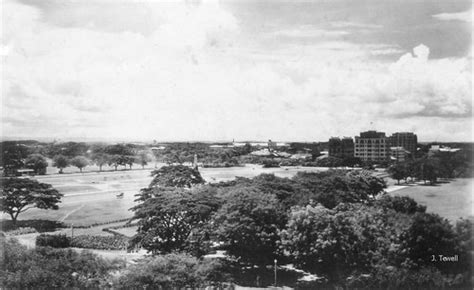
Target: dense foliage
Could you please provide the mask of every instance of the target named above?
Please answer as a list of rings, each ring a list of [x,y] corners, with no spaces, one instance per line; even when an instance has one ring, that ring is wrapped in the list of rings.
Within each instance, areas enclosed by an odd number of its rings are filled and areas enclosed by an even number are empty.
[[[49,247],[38,247],[35,249],[28,249],[24,246],[20,245],[15,239],[6,239],[0,236],[0,243],[3,248],[1,252],[0,287],[6,289],[43,289],[66,288],[101,288],[106,287],[110,279],[109,272],[123,266],[121,262],[109,262],[87,251],[78,252],[70,249],[56,249]]]
[[[253,187],[236,187],[227,191],[223,198],[226,201],[219,210],[214,217],[215,231],[218,240],[224,244],[223,249],[227,250],[228,254],[239,259],[243,263],[247,263],[261,265],[271,264],[278,255],[277,251],[278,231],[283,228],[286,221],[286,215],[274,194],[265,193],[258,189]]]
[[[138,219],[138,229],[137,234],[131,239],[131,247],[138,245],[146,249],[155,253],[169,253],[173,251],[191,250],[201,252],[202,250],[193,248],[194,244],[199,241],[198,245],[204,247],[205,241],[208,237],[205,227],[210,219],[213,212],[215,212],[220,205],[220,201],[212,191],[202,190],[191,191],[181,188],[147,188],[142,190],[138,200],[143,202],[131,209],[135,212],[133,219]]]
[[[47,247],[45,246],[56,248],[66,248],[71,246],[71,243],[70,238],[65,235],[54,235],[42,234],[36,237],[36,246]]]
[[[174,187],[189,188],[193,186],[198,184],[202,184],[205,182],[198,170],[187,166],[181,165],[173,165],[169,166],[164,166],[152,172],[153,179],[148,187],[154,187],[158,186],[165,187]]]
[[[222,269],[224,265],[218,260],[200,260],[192,256],[185,254],[169,254],[165,255],[146,258],[138,262],[137,264],[130,267],[121,275],[116,283],[119,288],[128,289],[149,288],[158,289],[190,289],[203,288],[207,286],[218,286],[224,282],[229,282],[230,278]]]
[[[117,235],[104,236],[88,235],[79,235],[73,237],[70,241],[70,246],[73,247],[91,249],[114,250],[122,250],[127,249],[129,240],[129,238],[123,236]]]

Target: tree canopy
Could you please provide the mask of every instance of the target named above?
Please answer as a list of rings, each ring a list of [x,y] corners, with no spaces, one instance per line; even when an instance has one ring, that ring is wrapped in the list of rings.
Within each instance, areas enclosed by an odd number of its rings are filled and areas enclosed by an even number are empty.
[[[158,186],[167,187],[177,187],[190,188],[195,185],[205,183],[205,182],[198,170],[187,166],[181,165],[172,165],[168,166],[164,166],[152,172],[153,179],[149,186],[152,187]]]
[[[191,191],[180,188],[147,188],[141,190],[141,194],[137,200],[144,201],[130,210],[134,211],[134,219],[138,219],[138,228],[137,233],[132,240],[131,246],[139,245],[148,250],[154,253],[169,253],[173,251],[182,251],[190,248],[194,238],[203,234],[207,223],[210,219],[213,212],[217,210],[220,204],[219,200],[212,191],[204,190],[199,190]]]
[[[56,155],[53,159],[53,166],[59,168],[59,173],[63,173],[63,169],[69,166],[70,165],[70,161],[69,160],[66,156],[62,155]]]
[[[34,170],[36,174],[45,174],[48,166],[48,163],[44,156],[40,155],[42,154],[30,154],[25,160],[25,165],[26,167]]]
[[[1,204],[1,210],[11,216],[13,223],[15,223],[19,214],[26,211],[31,208],[48,209],[58,209],[58,204],[63,194],[60,193],[49,184],[39,182],[35,180],[26,178],[8,178],[3,181],[0,198]]]

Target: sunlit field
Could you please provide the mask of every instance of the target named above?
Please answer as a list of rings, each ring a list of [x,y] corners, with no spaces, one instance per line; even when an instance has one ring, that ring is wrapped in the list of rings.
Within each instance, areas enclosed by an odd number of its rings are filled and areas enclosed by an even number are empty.
[[[473,218],[473,206],[472,187],[474,183],[474,179],[468,178],[454,179],[446,183],[440,183],[433,186],[429,185],[411,185],[399,190],[394,191],[390,194],[397,196],[408,196],[414,199],[419,203],[426,206],[428,212],[436,213],[452,221],[454,221],[460,218]]]
[[[18,219],[44,219],[61,221],[69,225],[84,226],[130,218],[133,214],[129,209],[134,206],[135,194],[148,185],[152,179],[150,175],[151,169],[145,170],[124,170],[101,172],[74,173],[61,175],[57,174],[35,177],[38,181],[51,184],[64,195],[58,210],[48,210],[32,209],[20,215]],[[257,165],[249,165],[244,167],[224,168],[199,168],[203,178],[208,182],[216,182],[230,180],[237,176],[252,177],[264,173],[272,173],[281,177],[291,177],[299,171],[317,171],[328,170],[324,168],[297,167],[287,168],[263,168]],[[119,193],[124,193],[123,198],[116,197]],[[3,215],[4,219],[9,219],[7,215]]]

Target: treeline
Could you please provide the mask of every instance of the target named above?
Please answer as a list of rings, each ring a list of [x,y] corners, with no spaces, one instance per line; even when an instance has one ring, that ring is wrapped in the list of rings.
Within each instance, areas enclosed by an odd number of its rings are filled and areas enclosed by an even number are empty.
[[[37,143],[29,142],[27,143],[8,142],[2,142],[2,157],[0,161],[3,167],[5,175],[15,175],[19,169],[29,168],[33,170],[35,174],[41,175],[46,174],[46,170],[49,164],[47,159],[52,159],[52,166],[59,168],[59,173],[63,173],[63,169],[70,166],[76,167],[82,172],[83,168],[92,165],[98,165],[100,172],[104,165],[112,166],[116,171],[119,166],[129,167],[131,169],[134,164],[139,164],[143,167],[152,161],[152,153],[148,147],[134,144],[118,144],[110,145],[98,143],[87,144],[82,142],[52,143]]]
[[[406,183],[421,180],[425,183],[435,184],[439,178],[444,178],[446,179],[462,177],[473,177],[474,173],[472,160],[472,156],[468,155],[470,151],[463,151],[451,152],[437,152],[431,155],[426,154],[416,159],[395,163],[389,167],[387,171],[393,179],[397,180],[398,184],[402,179]]]

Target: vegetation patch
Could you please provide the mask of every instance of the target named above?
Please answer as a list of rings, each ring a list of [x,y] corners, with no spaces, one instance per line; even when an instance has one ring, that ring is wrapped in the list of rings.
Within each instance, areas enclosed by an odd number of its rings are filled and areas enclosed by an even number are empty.
[[[12,220],[4,220],[0,221],[0,227],[3,231],[11,234],[10,232],[18,230],[21,228],[31,228],[38,232],[51,232],[57,229],[67,227],[64,223],[56,221],[46,220],[35,219],[33,220],[17,220],[16,225],[14,224]]]
[[[111,250],[122,250],[127,249],[129,239],[123,235],[103,236],[80,235],[74,237],[71,241],[71,247],[84,248],[90,249]]]

